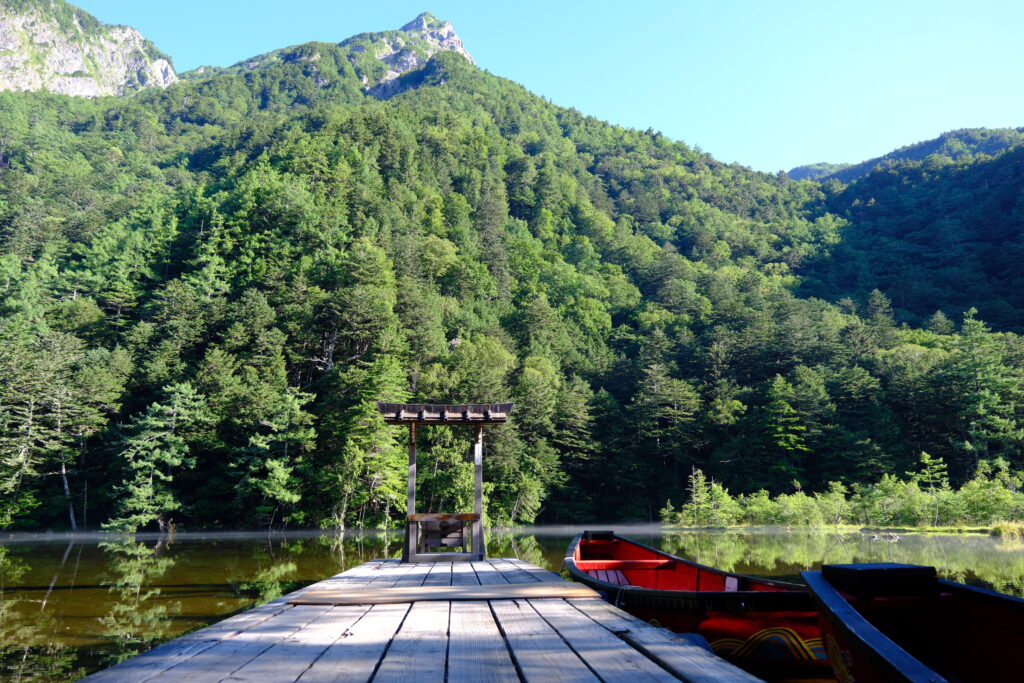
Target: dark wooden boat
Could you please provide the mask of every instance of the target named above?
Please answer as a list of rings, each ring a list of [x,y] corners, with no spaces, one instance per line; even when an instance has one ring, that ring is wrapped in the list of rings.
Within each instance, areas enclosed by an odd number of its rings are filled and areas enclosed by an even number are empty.
[[[595,589],[611,603],[644,620],[679,633],[699,633],[707,639],[715,653],[759,676],[772,680],[832,678],[822,645],[816,606],[805,588],[798,584],[725,572],[677,557],[607,531],[586,531],[573,538],[563,564],[572,578]]]
[[[821,570],[801,573],[820,608],[821,625],[827,652],[837,678],[842,682],[903,681],[923,682],[952,681],[997,681],[1020,680],[1020,650],[1024,621],[1024,599],[937,578],[933,567],[887,563],[845,565],[824,565]]]

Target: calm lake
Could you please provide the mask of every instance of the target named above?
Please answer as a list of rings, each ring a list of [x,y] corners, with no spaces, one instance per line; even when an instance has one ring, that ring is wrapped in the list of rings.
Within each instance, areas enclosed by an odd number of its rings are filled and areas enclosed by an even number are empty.
[[[400,557],[400,533],[348,532],[342,535],[330,532],[186,534],[165,538],[155,536],[113,537],[98,535],[0,536],[0,681],[71,681],[185,633],[377,557]],[[720,531],[667,531],[656,527],[614,526],[619,533],[688,558],[723,569],[757,575],[796,578],[799,571],[828,563],[887,561],[934,565],[945,578],[986,586],[1015,595],[1024,595],[1024,547],[1020,544],[977,534],[876,536],[872,533],[768,530]],[[569,527],[538,527],[488,533],[488,555],[518,558],[558,572],[568,541],[581,529]]]

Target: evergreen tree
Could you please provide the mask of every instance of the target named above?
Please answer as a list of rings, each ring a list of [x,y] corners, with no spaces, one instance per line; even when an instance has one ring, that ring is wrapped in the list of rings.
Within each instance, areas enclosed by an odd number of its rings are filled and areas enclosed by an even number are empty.
[[[765,477],[776,490],[780,490],[791,481],[800,479],[803,475],[805,456],[810,451],[805,442],[804,435],[807,429],[796,410],[791,405],[793,390],[791,385],[777,374],[771,383],[767,396],[768,402],[764,410],[763,427],[765,435],[770,446]]]
[[[908,473],[913,482],[924,485],[932,502],[934,513],[932,521],[932,525],[938,525],[941,499],[943,493],[948,492],[950,487],[946,464],[939,458],[933,458],[923,451],[920,457],[921,470],[917,473]]]
[[[183,434],[192,426],[208,420],[205,403],[189,384],[178,384],[167,387],[165,403],[152,403],[144,414],[138,415],[132,420],[120,445],[120,455],[126,475],[122,484],[116,487],[116,509],[111,521],[103,526],[107,529],[122,531],[135,531],[156,521],[161,531],[173,528],[174,524],[171,514],[182,506],[171,484],[178,469],[192,467],[195,463]]]
[[[990,333],[984,323],[975,318],[976,311],[972,309],[965,314],[961,334],[956,340],[946,366],[945,377],[957,407],[961,434],[955,445],[960,451],[956,468],[957,478],[964,479],[974,471],[980,461],[996,455],[1003,455],[1019,463],[1024,442],[1024,431],[1018,419],[1017,408],[1024,393],[1024,384],[1019,373],[1013,371],[1007,366],[1002,343]]]

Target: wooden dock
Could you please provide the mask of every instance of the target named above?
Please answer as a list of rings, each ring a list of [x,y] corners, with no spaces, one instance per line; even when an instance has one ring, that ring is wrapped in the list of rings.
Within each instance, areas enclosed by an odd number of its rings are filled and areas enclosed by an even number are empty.
[[[190,680],[211,681],[299,681],[303,683],[334,681],[662,681],[754,681],[758,680],[686,639],[638,620],[597,598],[504,597],[535,594],[544,587],[526,584],[561,581],[557,575],[516,559],[492,559],[474,562],[401,564],[396,560],[376,560],[177,639],[84,679],[91,682],[110,681],[126,682]],[[296,604],[357,591],[361,594],[404,595],[417,586],[431,599],[375,604]],[[466,599],[469,589],[451,590],[447,600],[438,587],[484,586],[490,599]]]

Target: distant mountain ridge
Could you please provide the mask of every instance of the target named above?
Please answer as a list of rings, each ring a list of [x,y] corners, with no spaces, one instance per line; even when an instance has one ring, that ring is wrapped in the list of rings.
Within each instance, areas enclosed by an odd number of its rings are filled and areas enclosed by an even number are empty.
[[[123,94],[152,86],[166,87],[178,80],[170,58],[160,51],[134,28],[104,24],[90,14],[61,0],[0,0],[0,90],[31,91],[45,90],[63,94],[91,97]]]
[[[964,128],[944,133],[937,138],[905,146],[884,155],[855,164],[833,164],[825,162],[795,167],[788,172],[789,177],[795,180],[822,180],[835,179],[847,184],[862,177],[877,167],[890,166],[901,161],[921,161],[933,154],[945,157],[955,161],[983,154],[993,156],[1024,145],[1024,128],[989,129],[985,128]]]

